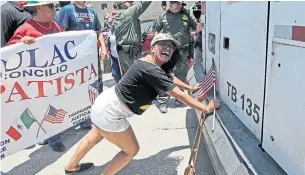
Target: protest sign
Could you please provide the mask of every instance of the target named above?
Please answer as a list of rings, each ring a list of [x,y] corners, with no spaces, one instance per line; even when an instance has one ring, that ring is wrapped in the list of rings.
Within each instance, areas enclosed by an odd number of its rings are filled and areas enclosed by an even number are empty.
[[[21,43],[6,47],[0,49],[1,61],[1,68],[0,72],[1,82],[0,86],[1,102],[1,131],[0,158],[2,159],[25,148],[76,125],[90,117],[91,106],[98,93],[98,68],[97,37],[95,32],[91,31],[82,31],[80,32],[66,32],[48,35],[36,39],[35,43],[28,45]]]

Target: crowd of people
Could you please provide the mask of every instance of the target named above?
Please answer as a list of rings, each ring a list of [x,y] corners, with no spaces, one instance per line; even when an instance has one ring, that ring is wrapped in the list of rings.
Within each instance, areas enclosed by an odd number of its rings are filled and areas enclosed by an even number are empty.
[[[105,8],[106,15],[104,19],[105,23],[103,28],[96,12],[93,8],[87,6],[85,1],[62,1],[58,3],[47,1],[19,1],[12,2],[10,1],[1,6],[2,27],[1,34],[1,47],[21,42],[28,44],[34,43],[36,38],[49,34],[72,31],[91,30],[96,32],[98,40],[99,56],[97,61],[99,66],[98,70],[99,90],[100,95],[96,99],[92,107],[90,119],[80,124],[81,128],[90,130],[88,134],[84,137],[65,168],[65,174],[71,174],[86,171],[94,167],[94,163],[79,163],[92,147],[104,138],[118,146],[121,150],[112,160],[103,172],[102,175],[116,174],[132,160],[139,150],[139,144],[132,128],[127,119],[135,114],[140,116],[151,106],[156,99],[160,103],[159,108],[162,113],[167,113],[167,101],[170,95],[175,98],[177,107],[184,104],[203,112],[204,114],[211,113],[216,106],[213,100],[206,106],[182,91],[195,92],[199,89],[198,85],[190,86],[186,80],[189,59],[198,52],[198,42],[195,48],[190,44],[193,37],[201,37],[202,25],[194,20],[189,11],[184,8],[186,2],[180,1],[170,1],[168,7],[165,1],[160,5],[164,12],[158,17],[153,26],[154,37],[151,43],[151,53],[143,57],[141,53],[141,28],[139,18],[147,9],[152,1],[121,1],[115,2],[111,13]],[[102,71],[100,65],[100,61],[110,58],[112,67],[112,73],[116,83],[113,87],[103,91]],[[56,152],[63,152],[67,149],[60,140],[60,133],[37,144],[49,144]],[[202,61],[196,56],[197,66]]]

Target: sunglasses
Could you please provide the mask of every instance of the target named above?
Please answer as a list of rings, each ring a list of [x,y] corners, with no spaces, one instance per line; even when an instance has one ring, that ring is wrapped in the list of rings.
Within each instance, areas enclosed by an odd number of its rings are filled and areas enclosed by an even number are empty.
[[[175,44],[170,44],[166,42],[159,41],[158,43],[157,41],[157,45],[163,48],[169,48],[174,50],[177,48],[173,45]]]
[[[51,4],[48,4],[44,5],[51,9],[55,8],[55,6],[52,2]]]
[[[175,1],[170,1],[170,4],[176,4],[181,2]]]
[[[125,3],[129,3],[133,4],[133,1],[124,1],[124,5]]]

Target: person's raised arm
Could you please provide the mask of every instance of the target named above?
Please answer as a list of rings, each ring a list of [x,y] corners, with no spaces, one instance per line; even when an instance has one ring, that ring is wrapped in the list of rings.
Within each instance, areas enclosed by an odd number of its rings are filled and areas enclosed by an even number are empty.
[[[134,17],[139,18],[146,9],[148,8],[152,1],[139,1],[137,2],[132,6],[125,10],[124,12],[126,15],[130,15]]]

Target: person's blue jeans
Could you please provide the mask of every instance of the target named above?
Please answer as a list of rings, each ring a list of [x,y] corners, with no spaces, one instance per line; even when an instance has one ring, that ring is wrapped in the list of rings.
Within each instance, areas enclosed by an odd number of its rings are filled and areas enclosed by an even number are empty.
[[[90,128],[92,123],[90,118],[80,123],[80,127],[83,128]]]
[[[118,58],[111,55],[110,58],[111,56],[111,61],[112,75],[116,83],[118,83],[121,78],[122,78],[121,74],[120,67],[119,63]]]
[[[52,146],[56,143],[59,142],[60,138],[60,133],[57,134],[53,136],[52,136],[44,141],[44,142],[48,142],[49,145]]]
[[[198,82],[203,80],[204,78],[204,69],[202,63],[203,62],[202,55],[202,50],[201,48],[197,46],[194,50],[194,68],[195,76]]]
[[[99,93],[100,95],[103,91],[103,79],[101,67],[101,61],[98,61],[98,74],[99,88]]]

